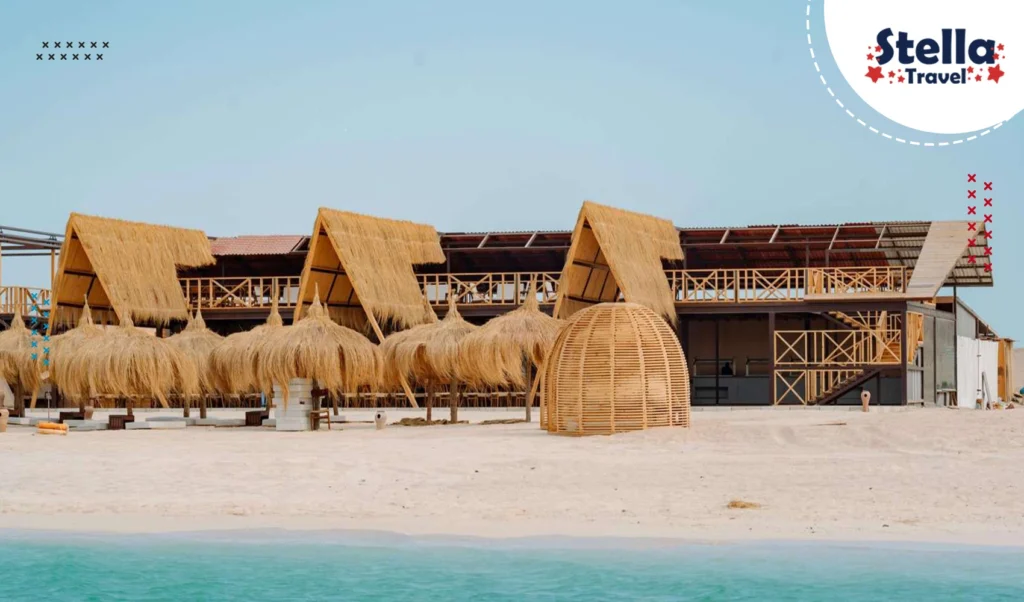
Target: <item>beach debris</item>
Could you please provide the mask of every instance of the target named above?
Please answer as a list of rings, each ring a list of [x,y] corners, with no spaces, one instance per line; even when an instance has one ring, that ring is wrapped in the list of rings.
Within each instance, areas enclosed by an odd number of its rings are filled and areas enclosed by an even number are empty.
[[[756,509],[761,508],[761,504],[755,502],[751,502],[738,499],[733,499],[728,503],[727,508],[732,509]]]
[[[478,424],[482,425],[508,424],[515,424],[528,422],[524,419],[495,419],[491,420],[485,420]]]
[[[846,426],[848,422],[830,422],[826,423],[822,423],[815,425],[818,426]]]
[[[433,420],[428,422],[425,418],[419,417],[406,417],[393,424],[396,424],[400,426],[427,426],[438,425],[461,424],[468,424],[468,421],[460,421],[454,423],[447,419]]]

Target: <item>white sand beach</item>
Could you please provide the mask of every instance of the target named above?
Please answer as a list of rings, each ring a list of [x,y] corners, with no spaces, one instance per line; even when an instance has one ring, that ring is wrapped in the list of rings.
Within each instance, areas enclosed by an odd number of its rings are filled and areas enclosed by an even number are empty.
[[[876,412],[760,410],[694,412],[693,429],[664,429],[605,437],[571,438],[548,435],[532,424],[373,428],[368,424],[349,424],[315,433],[281,433],[266,429],[192,427],[172,431],[73,432],[65,437],[35,435],[35,429],[13,426],[0,437],[0,528],[138,532],[281,528],[382,530],[402,533],[512,537],[538,535],[664,537],[706,541],[759,539],[888,540],[1020,545],[1024,540],[1024,410],[976,411],[934,409]],[[520,413],[462,410],[467,420],[518,417]],[[726,506],[734,498],[761,504],[760,509],[732,510]],[[342,412],[350,420],[370,418],[367,411]],[[391,410],[393,420],[409,413]]]

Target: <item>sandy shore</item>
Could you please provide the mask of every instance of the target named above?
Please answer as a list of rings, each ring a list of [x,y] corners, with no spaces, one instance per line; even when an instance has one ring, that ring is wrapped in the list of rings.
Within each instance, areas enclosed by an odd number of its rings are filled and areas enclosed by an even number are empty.
[[[0,528],[130,532],[250,529],[380,530],[401,533],[504,537],[562,535],[606,537],[663,537],[702,541],[792,539],[909,541],[1017,545],[1024,541],[1024,410],[985,412],[929,409],[889,413],[765,410],[694,413],[694,428],[577,439],[546,435],[535,424],[392,427],[378,433],[365,423],[317,433],[278,433],[269,429],[198,428],[176,431],[77,432],[65,437],[37,436],[32,428],[13,427],[0,437]],[[732,498],[760,503],[760,509],[730,510],[726,506]],[[462,411],[470,421],[520,414]],[[345,412],[348,419],[367,419],[366,412]]]

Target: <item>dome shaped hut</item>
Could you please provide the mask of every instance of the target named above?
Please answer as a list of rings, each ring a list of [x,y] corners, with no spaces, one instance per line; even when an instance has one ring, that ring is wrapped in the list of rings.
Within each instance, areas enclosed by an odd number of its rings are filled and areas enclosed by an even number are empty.
[[[26,326],[20,314],[16,313],[9,328],[0,333],[0,349],[4,352],[0,359],[0,375],[15,392],[16,412],[21,413],[24,391],[32,392],[34,401],[41,384],[36,360],[43,355],[41,347],[41,337],[36,336]]]
[[[269,411],[272,394],[270,382],[260,382],[255,368],[260,347],[263,341],[278,329],[283,328],[283,320],[278,310],[277,299],[277,291],[274,291],[271,312],[264,323],[249,330],[228,335],[211,353],[210,361],[215,388],[226,394],[242,395],[256,393],[266,393],[268,401],[267,407]]]
[[[199,381],[201,404],[205,407],[206,396],[216,391],[216,374],[210,360],[212,352],[223,342],[224,337],[208,329],[202,316],[201,310],[197,310],[194,316],[190,315],[186,329],[166,339],[168,343],[182,351],[195,367]],[[186,396],[183,400],[183,415],[188,418],[191,402],[191,398]]]
[[[603,303],[577,312],[558,337],[548,359],[545,376],[546,429],[552,433],[574,435],[610,434],[662,426],[690,426],[690,396],[687,364],[677,338],[665,320],[647,307],[630,303]]]
[[[451,422],[457,422],[458,386],[458,367],[461,360],[461,340],[479,327],[465,321],[458,312],[454,298],[450,296],[448,312],[442,320],[420,325],[392,334],[385,338],[380,347],[385,363],[384,382],[393,387],[403,379],[422,385],[427,390],[427,421],[431,422],[432,408],[436,387],[448,385]]]
[[[322,304],[317,286],[313,300],[301,318],[293,325],[272,330],[260,344],[256,369],[258,380],[279,385],[283,391],[285,405],[288,400],[288,384],[292,378],[311,379],[320,387],[337,395],[354,392],[362,385],[378,386],[383,362],[378,347],[360,333],[334,322]]]
[[[103,334],[103,329],[95,325],[92,317],[92,313],[86,298],[76,326],[60,335],[53,336],[51,342],[51,351],[49,355],[51,372],[54,382],[63,383],[64,387],[58,387],[63,395],[72,401],[78,404],[80,411],[84,411],[86,402],[90,399],[90,392],[88,388],[80,389],[79,385],[88,385],[87,380],[73,378],[69,371],[74,368],[74,364],[71,360],[79,353],[80,348],[90,340]]]
[[[549,352],[565,322],[551,317],[539,309],[535,285],[531,283],[529,292],[524,303],[514,310],[490,320],[482,326],[469,334],[462,341],[462,358],[458,370],[460,379],[475,386],[506,387],[515,387],[519,390],[527,390],[526,409],[526,421],[531,421],[531,411],[535,395],[533,370],[543,368]]]

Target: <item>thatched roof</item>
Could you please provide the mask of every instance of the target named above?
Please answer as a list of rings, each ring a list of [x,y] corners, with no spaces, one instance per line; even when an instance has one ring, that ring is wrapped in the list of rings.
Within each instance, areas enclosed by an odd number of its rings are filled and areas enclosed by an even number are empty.
[[[83,338],[74,355],[65,359],[61,356],[62,370],[54,372],[54,382],[61,390],[69,392],[73,396],[93,396],[135,398],[142,397],[155,398],[165,403],[167,394],[175,392],[187,395],[199,394],[199,379],[194,365],[184,353],[164,339],[158,338],[135,327],[130,317],[125,317],[117,327],[103,329],[99,335]]]
[[[210,393],[217,390],[215,374],[210,358],[212,352],[224,341],[223,337],[207,328],[201,313],[198,309],[194,317],[190,316],[188,324],[183,331],[168,338],[167,342],[182,351],[193,364],[198,374],[200,387],[203,393]]]
[[[674,323],[677,319],[671,289],[663,268],[662,260],[681,260],[683,256],[677,231],[671,221],[585,201],[582,207],[572,237],[572,241],[560,281],[554,316],[565,319],[580,309],[599,303],[618,301],[620,292],[625,301],[645,305]]]
[[[496,317],[463,338],[461,345],[462,357],[458,371],[460,380],[478,385],[497,386],[515,385],[519,387],[528,386],[523,361],[528,361],[538,367],[543,365],[550,349],[565,323],[540,311],[535,290],[531,291],[524,304],[509,313]]]
[[[33,391],[37,390],[40,384],[37,360],[45,355],[42,346],[49,343],[42,342],[42,337],[37,337],[26,327],[20,314],[15,314],[10,328],[0,333],[0,351],[4,352],[0,359],[0,374],[9,385],[13,387],[20,383],[26,390]],[[38,356],[36,360],[31,357],[34,353]],[[33,340],[37,346],[32,348]]]
[[[479,327],[466,322],[460,315],[452,297],[446,317],[438,322],[420,325],[388,336],[380,346],[385,362],[384,382],[392,387],[404,376],[408,380],[420,383],[446,383],[457,379],[458,366],[461,359],[460,346],[461,340]]]
[[[202,231],[139,223],[72,213],[68,221],[55,281],[53,322],[59,325],[73,325],[82,306],[80,301],[84,295],[102,323],[115,323],[127,317],[134,321],[163,324],[175,319],[186,320],[188,312],[177,274],[178,268],[209,265],[214,263],[208,238]]]
[[[379,383],[382,366],[382,359],[378,348],[362,334],[333,322],[320,302],[319,292],[315,291],[314,300],[300,320],[293,325],[275,329],[261,340],[256,369],[260,381],[279,384],[287,399],[288,381],[293,378],[312,378],[321,387],[339,394],[354,392],[361,385],[375,386]]]
[[[91,338],[103,336],[103,329],[94,324],[88,302],[84,305],[76,327],[61,334],[51,338],[51,350],[50,355],[52,380],[56,383],[64,383],[63,387],[59,387],[65,396],[75,401],[88,401],[89,391],[87,379],[75,379],[73,372],[78,369],[71,360],[80,354],[81,349]],[[82,385],[86,385],[83,390]]]
[[[283,322],[276,303],[277,295],[275,291],[272,310],[265,323],[250,330],[232,334],[225,338],[212,352],[210,358],[211,367],[217,389],[225,393],[235,393],[239,394],[259,392],[270,393],[271,383],[259,380],[256,370],[257,358],[262,342],[277,329],[283,328]]]
[[[366,330],[367,313],[371,313],[379,322],[403,328],[424,323],[430,318],[424,314],[421,289],[412,266],[445,261],[438,234],[432,226],[374,217],[326,208],[320,208],[302,274],[296,316],[300,316],[302,305],[312,301],[314,285],[324,293],[323,301],[333,319],[358,330]]]

